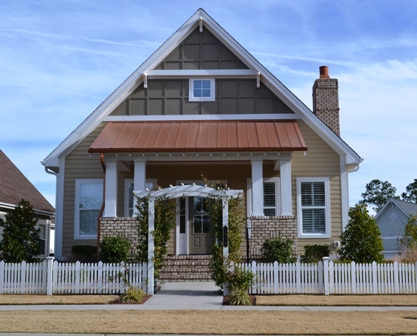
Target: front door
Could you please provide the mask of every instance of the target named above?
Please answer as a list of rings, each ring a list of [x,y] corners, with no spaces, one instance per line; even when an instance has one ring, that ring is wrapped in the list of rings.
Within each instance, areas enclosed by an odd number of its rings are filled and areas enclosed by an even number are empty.
[[[189,211],[189,219],[188,223],[189,227],[189,254],[210,254],[211,250],[212,240],[210,232],[210,220],[208,210],[208,199],[201,197],[188,197]]]

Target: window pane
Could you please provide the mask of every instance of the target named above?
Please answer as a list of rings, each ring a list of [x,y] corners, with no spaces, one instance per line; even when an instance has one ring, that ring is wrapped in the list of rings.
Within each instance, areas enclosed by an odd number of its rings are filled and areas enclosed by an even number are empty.
[[[276,202],[275,201],[275,183],[273,182],[265,182],[264,185],[264,206],[275,207]]]
[[[194,88],[194,94],[193,92],[194,97],[201,97],[201,90],[199,89]]]
[[[204,86],[202,86],[202,81],[200,80],[195,80],[194,83],[194,88],[196,89],[200,89]]]
[[[303,222],[303,233],[325,233],[325,209],[304,209],[302,210]]]
[[[97,227],[99,210],[81,210],[80,213],[80,235],[96,235],[97,233]]]
[[[302,182],[301,185],[301,198],[302,206],[307,206],[312,205],[312,183],[308,182]]]
[[[81,183],[80,186],[80,192],[79,205],[80,209],[99,209],[102,204],[102,197],[103,187],[101,183]]]
[[[317,206],[325,206],[325,187],[323,182],[316,182],[313,184],[314,196],[314,205]]]
[[[202,88],[207,89],[207,88],[210,89],[211,87],[210,83],[211,84],[209,80],[200,81],[202,82]]]
[[[276,213],[274,208],[264,208],[264,215],[267,216],[276,216]]]
[[[210,89],[203,89],[202,92],[202,97],[210,97]]]

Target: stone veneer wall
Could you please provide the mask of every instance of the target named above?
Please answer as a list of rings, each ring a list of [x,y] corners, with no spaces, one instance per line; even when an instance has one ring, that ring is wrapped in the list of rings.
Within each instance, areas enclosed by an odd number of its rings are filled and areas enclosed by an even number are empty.
[[[103,237],[108,236],[112,237],[115,236],[120,236],[128,239],[134,248],[138,243],[138,239],[137,222],[136,218],[128,217],[123,217],[111,218],[105,217],[107,218],[101,218],[100,223],[101,221],[100,228],[100,242],[102,241]]]
[[[267,239],[279,237],[292,239],[294,242],[294,256],[298,255],[297,246],[297,239],[298,235],[297,228],[297,220],[295,216],[271,216],[269,217],[250,217],[251,225],[252,229],[251,233],[251,237],[249,241],[249,248],[252,254],[256,255],[261,253],[260,252],[263,242]]]

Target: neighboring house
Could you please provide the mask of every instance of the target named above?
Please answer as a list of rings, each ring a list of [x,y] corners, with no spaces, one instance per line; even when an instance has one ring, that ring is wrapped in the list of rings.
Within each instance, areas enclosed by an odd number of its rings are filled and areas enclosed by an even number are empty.
[[[417,204],[408,202],[393,198],[389,200],[377,214],[375,218],[380,230],[384,249],[383,253],[386,258],[391,258],[399,255],[405,250],[399,243],[400,238],[404,235],[404,230],[407,223],[411,216],[417,216]]]
[[[35,215],[38,221],[38,228],[40,229],[41,249],[40,257],[46,257],[50,255],[52,249],[53,253],[53,246],[50,246],[50,236],[54,234],[54,221],[55,211],[53,207],[2,151],[0,149],[0,217],[4,219],[6,214],[15,208],[22,199],[26,200],[33,206]],[[0,238],[1,240],[1,231]]]
[[[87,244],[95,245],[104,235],[135,235],[133,190],[138,191],[158,185],[164,188],[170,185],[202,183],[202,175],[212,181],[221,181],[230,188],[244,191],[248,220],[248,242],[250,249],[260,247],[265,239],[279,235],[293,239],[296,254],[302,254],[305,244],[328,244],[333,248],[348,221],[349,195],[348,173],[357,170],[362,159],[339,135],[338,81],[328,76],[327,67],[321,67],[320,78],[315,81],[313,89],[314,113],[307,107],[201,8],[186,22],[57,147],[43,162],[48,172],[57,176],[56,233],[56,258],[63,258],[70,255],[72,245]],[[177,223],[168,246],[169,255],[210,255],[209,229],[203,201],[197,197],[189,197],[178,201]],[[105,205],[98,238],[97,218],[104,199]],[[245,241],[241,251],[247,251]]]

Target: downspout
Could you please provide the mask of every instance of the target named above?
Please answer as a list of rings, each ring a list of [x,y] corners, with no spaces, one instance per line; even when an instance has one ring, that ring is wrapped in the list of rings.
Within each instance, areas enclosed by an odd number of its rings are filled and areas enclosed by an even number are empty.
[[[104,153],[100,153],[100,160],[103,171],[103,196],[102,205],[99,212],[98,217],[97,238],[97,245],[96,254],[97,262],[99,261],[100,243],[100,234],[101,220],[104,210],[105,206],[106,176],[106,167]]]

